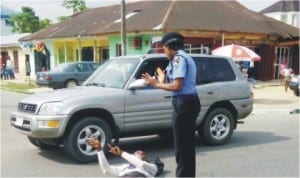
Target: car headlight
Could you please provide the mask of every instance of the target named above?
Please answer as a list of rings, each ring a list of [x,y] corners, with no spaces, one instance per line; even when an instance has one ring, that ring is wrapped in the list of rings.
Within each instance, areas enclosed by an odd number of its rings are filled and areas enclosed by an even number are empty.
[[[60,111],[62,106],[62,102],[48,102],[50,103],[45,103],[41,105],[41,107],[39,111],[39,114],[56,114]]]

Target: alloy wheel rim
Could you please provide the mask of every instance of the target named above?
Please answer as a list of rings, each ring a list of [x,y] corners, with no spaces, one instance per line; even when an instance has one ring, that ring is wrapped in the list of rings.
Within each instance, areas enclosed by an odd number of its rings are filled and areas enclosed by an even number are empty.
[[[95,125],[93,125],[85,127],[79,132],[77,140],[77,145],[80,151],[81,152],[86,155],[90,156],[95,154],[96,152],[96,150],[92,148],[89,144],[87,139],[92,136],[97,138],[100,139],[101,137],[101,144],[103,147],[105,140],[105,135],[104,131],[100,127]]]
[[[230,129],[230,123],[229,119],[226,115],[222,114],[218,114],[211,120],[210,127],[210,133],[212,137],[218,140],[224,139],[228,134]]]

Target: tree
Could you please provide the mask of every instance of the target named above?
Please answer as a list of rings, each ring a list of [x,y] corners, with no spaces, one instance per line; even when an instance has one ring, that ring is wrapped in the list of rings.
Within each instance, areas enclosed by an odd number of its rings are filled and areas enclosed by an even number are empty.
[[[39,25],[40,29],[42,29],[51,25],[51,20],[49,19],[44,19],[39,21]]]
[[[50,25],[51,23],[51,21],[49,19],[39,20],[39,17],[35,15],[35,13],[31,7],[22,7],[22,12],[11,16],[8,20],[8,25],[9,23],[12,27],[12,31],[14,32],[27,33],[32,33],[37,31]]]
[[[85,10],[87,8],[84,0],[63,0],[62,6],[63,6],[68,9],[72,9],[73,10],[73,14],[74,14],[81,11]]]
[[[68,16],[61,16],[57,17],[58,22],[61,22],[69,18]]]

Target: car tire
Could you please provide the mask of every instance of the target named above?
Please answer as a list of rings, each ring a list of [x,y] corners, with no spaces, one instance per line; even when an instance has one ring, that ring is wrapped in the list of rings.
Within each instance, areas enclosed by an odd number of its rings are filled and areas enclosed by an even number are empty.
[[[37,138],[29,137],[28,135],[28,139],[30,142],[31,143],[35,146],[41,149],[42,150],[48,150],[55,149],[59,147],[59,144],[50,144],[46,143],[41,140]]]
[[[66,81],[65,86],[65,88],[72,88],[76,86],[78,86],[78,82],[75,80],[71,79],[71,80]]]
[[[106,143],[110,142],[112,138],[112,134],[110,126],[103,120],[101,118],[95,117],[88,117],[84,118],[73,126],[65,136],[64,139],[64,148],[67,154],[74,159],[79,162],[84,163],[97,161],[96,150],[91,147],[87,142],[87,138],[91,136],[97,137],[99,140],[101,137],[101,145],[103,146],[103,150],[106,154],[107,152],[107,148]]]
[[[204,121],[204,123],[200,129],[198,130],[199,134],[199,135],[207,144],[214,145],[221,145],[225,143],[230,139],[233,132],[234,124],[234,120],[232,115],[229,110],[228,110],[224,108],[216,108],[209,112],[209,113]]]

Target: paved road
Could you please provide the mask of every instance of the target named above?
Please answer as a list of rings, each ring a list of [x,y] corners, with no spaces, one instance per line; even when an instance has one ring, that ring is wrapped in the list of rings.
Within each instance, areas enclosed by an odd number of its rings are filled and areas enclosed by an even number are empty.
[[[299,177],[299,115],[288,113],[299,106],[299,98],[295,97],[291,92],[285,93],[281,87],[268,87],[266,88],[254,89],[255,95],[255,101],[254,112],[245,120],[245,124],[239,125],[228,144],[221,146],[211,147],[198,142],[196,147],[197,153],[197,177]],[[9,113],[16,109],[17,102],[27,95],[1,91],[1,177],[96,177],[103,176],[98,167],[97,163],[85,164],[77,164],[67,157],[62,149],[47,151],[42,151],[37,149],[27,141],[26,137],[20,134],[9,126]],[[154,136],[138,137],[123,139],[121,141],[121,146],[130,151],[137,149],[144,149],[148,153],[160,156],[166,165],[163,177],[174,177],[175,173],[174,166],[175,168],[172,143],[165,139]],[[117,158],[111,158],[109,162],[116,163],[123,161]]]

